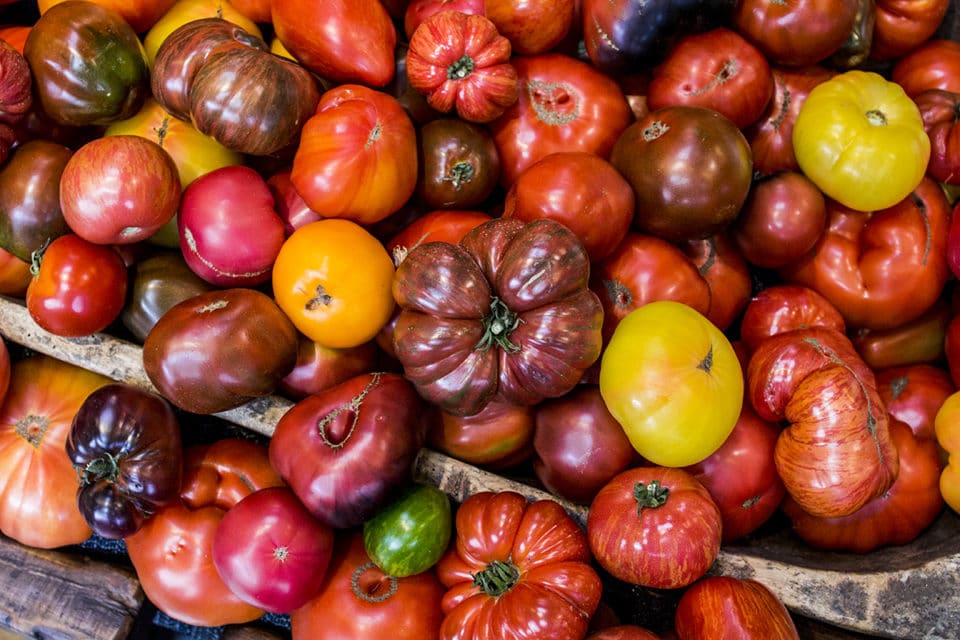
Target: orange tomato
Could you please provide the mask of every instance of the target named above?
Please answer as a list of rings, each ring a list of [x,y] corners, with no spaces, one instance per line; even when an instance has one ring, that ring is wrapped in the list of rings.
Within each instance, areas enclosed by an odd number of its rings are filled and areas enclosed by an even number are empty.
[[[956,391],[946,398],[936,414],[934,420],[934,427],[937,441],[947,457],[947,463],[942,470],[940,480],[940,491],[947,504],[956,512],[960,512],[960,458],[960,413],[960,391]]]
[[[272,283],[275,300],[301,333],[323,346],[333,348],[348,348],[357,346],[374,338],[390,319],[395,304],[391,290],[395,267],[383,244],[359,224],[346,219],[328,218],[303,225],[291,234],[282,245],[273,267]]]

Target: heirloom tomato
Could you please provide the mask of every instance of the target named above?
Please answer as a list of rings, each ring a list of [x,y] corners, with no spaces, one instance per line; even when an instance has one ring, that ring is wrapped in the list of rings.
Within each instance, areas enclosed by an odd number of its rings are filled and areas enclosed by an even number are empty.
[[[865,328],[858,328],[851,331],[849,335],[857,351],[869,366],[875,370],[912,364],[941,362],[945,354],[945,340],[949,324],[953,316],[949,302],[942,296],[930,308],[917,318],[888,329],[873,330]]]
[[[660,589],[674,589],[686,587],[704,575],[714,562],[720,550],[722,521],[720,511],[706,488],[690,473],[682,469],[654,465],[631,468],[616,475],[599,491],[591,502],[586,525],[586,531],[590,549],[596,561],[613,576],[628,583]]]
[[[583,529],[554,500],[540,500],[532,503],[518,493],[485,491],[469,495],[456,511],[454,543],[437,565],[437,574],[447,589],[442,602],[444,617],[440,632],[441,640],[518,640],[535,637],[539,640],[579,640],[586,635],[590,620],[599,605],[602,588],[600,578],[591,565],[590,551]]]
[[[925,174],[930,154],[930,143],[917,105],[899,85],[874,72],[851,70],[836,75],[820,83],[811,90],[797,115],[792,134],[793,147],[799,167],[826,195],[855,210],[868,211],[890,207],[907,197],[918,185]]]
[[[938,443],[948,456],[947,463],[941,472],[939,484],[941,495],[953,511],[960,512],[960,391],[956,391],[947,397],[935,415],[934,422],[935,435]]]
[[[174,31],[185,23],[204,18],[220,18],[238,26],[251,35],[262,38],[263,35],[257,23],[238,10],[238,2],[232,2],[221,0],[178,0],[154,23],[143,37],[143,43],[148,62],[152,67],[157,51],[165,39]]]
[[[422,214],[400,230],[385,245],[397,266],[404,259],[409,251],[426,242],[439,241],[458,243],[466,233],[483,223],[492,220],[491,215],[480,211],[457,209],[439,209]]]
[[[485,0],[400,0],[401,3],[406,5],[404,9],[403,22],[404,32],[408,40],[422,21],[432,15],[445,10],[454,10],[466,14],[478,14],[483,15],[485,11]]]
[[[0,295],[10,296],[20,298],[24,297],[31,279],[30,264],[20,259],[7,251],[0,249]]]
[[[398,100],[391,95],[362,85],[348,84],[338,86],[323,93],[315,112],[303,126],[291,169],[291,182],[309,207],[324,217],[348,218],[363,225],[380,221],[399,210],[415,192],[419,170],[416,132],[410,118]]]
[[[513,0],[485,0],[484,5],[484,14],[495,24],[498,31],[510,40],[514,53],[518,55],[530,56],[557,49],[563,44],[579,15],[579,0],[528,0],[524,2],[517,2]]]
[[[0,532],[24,545],[41,548],[53,548],[82,543],[92,533],[77,504],[79,478],[66,452],[65,446],[73,419],[88,395],[111,382],[109,378],[44,355],[34,355],[16,361],[11,365],[9,386],[0,409]]]
[[[799,640],[799,635],[790,613],[777,595],[766,585],[754,579],[743,579],[730,576],[706,576],[685,590],[681,596],[674,617],[674,630],[679,640],[700,640],[708,637],[714,640],[738,640],[767,638],[781,640]]]
[[[88,335],[105,329],[119,317],[125,303],[128,280],[127,268],[121,256],[112,246],[94,244],[73,233],[69,233],[54,240],[34,259],[37,266],[31,268],[34,274],[26,293],[27,308],[32,319],[45,330],[56,335],[74,337]]]
[[[623,428],[637,452],[654,464],[679,467],[697,463],[716,451],[733,430],[741,412],[744,380],[739,360],[729,340],[711,321],[688,305],[670,300],[660,300],[647,303],[628,314],[617,326],[601,358],[599,378],[599,388],[607,407]],[[710,411],[705,413],[703,407],[709,405]]]
[[[511,45],[509,40],[498,33],[495,25],[485,15],[464,13],[457,11],[442,11],[425,18],[410,37],[406,60],[406,70],[410,86],[425,95],[428,105],[442,113],[455,112],[460,119],[470,122],[485,123],[498,117],[518,99],[517,72],[511,62]]]
[[[446,551],[452,532],[452,510],[449,497],[439,489],[430,485],[416,483],[410,485],[399,492],[382,508],[363,523],[364,548],[375,564],[389,576],[400,578],[420,573],[433,567]]]
[[[794,2],[771,2],[767,0],[740,0],[736,5],[732,18],[732,27],[753,42],[774,63],[792,66],[815,64],[828,58],[844,44],[853,29],[861,0],[802,0]]]
[[[371,340],[389,320],[394,308],[391,286],[394,276],[394,265],[383,244],[359,224],[350,220],[331,218],[313,222],[300,227],[283,242],[273,266],[272,276],[273,294],[278,304],[303,334],[324,346],[335,348],[350,348]]]
[[[418,193],[426,206],[433,209],[465,209],[481,205],[492,194],[498,183],[500,172],[500,159],[493,138],[486,127],[457,118],[434,119],[419,127],[418,144],[419,161],[421,169],[418,181]]]
[[[954,92],[960,92],[960,41],[945,39],[930,39],[915,49],[896,60],[891,70],[890,76],[892,81],[901,86],[908,96],[914,97],[926,89],[939,89]]]
[[[960,93],[938,89],[929,89],[919,93],[913,98],[919,107],[924,126],[931,143],[931,154],[927,170],[929,175],[939,182],[953,185],[960,184],[960,126],[958,126],[958,113],[960,113]]]
[[[373,562],[365,551],[362,530],[355,528],[337,532],[333,555],[324,580],[317,595],[290,614],[292,640],[358,640],[362,638],[389,638],[393,640],[437,640],[442,617],[440,604],[445,589],[432,569],[410,576],[399,578],[388,575]]]
[[[534,407],[493,400],[478,412],[467,416],[461,416],[437,409],[433,411],[437,415],[431,425],[427,438],[428,444],[436,450],[468,463],[488,468],[506,468],[517,464],[529,458],[534,430]]]
[[[843,317],[833,304],[818,292],[806,286],[785,284],[776,284],[763,289],[753,296],[744,310],[740,323],[740,340],[749,353],[754,351],[766,337],[796,329],[811,327],[827,327],[842,333],[846,333],[846,324]]]
[[[916,364],[886,368],[876,372],[876,379],[878,390],[890,416],[908,424],[917,438],[935,438],[934,424],[936,413],[946,400],[956,389],[947,370],[942,367],[929,364]]]
[[[323,346],[300,333],[298,337],[297,361],[292,371],[281,379],[278,390],[290,399],[298,400],[322,391],[361,373],[374,370],[379,362],[379,351],[374,341],[369,341],[356,346],[342,349]]]
[[[920,46],[936,33],[952,3],[948,0],[876,0],[873,36],[870,52],[870,57],[876,60],[889,60],[902,57]]]
[[[192,445],[184,451],[182,484],[178,500],[158,510],[139,531],[125,539],[126,548],[146,597],[164,613],[174,619],[191,625],[212,626],[248,622],[263,616],[264,610],[247,603],[233,593],[217,572],[213,557],[213,546],[217,528],[228,510],[250,494],[268,487],[282,486],[283,482],[270,465],[266,447],[249,440],[234,438],[227,438],[208,444]]]
[[[393,294],[401,311],[393,333],[395,353],[406,374],[424,398],[451,413],[468,416],[479,412],[494,398],[515,404],[532,405],[547,397],[556,397],[572,389],[601,353],[602,308],[598,298],[588,286],[590,262],[582,243],[568,227],[547,218],[526,223],[515,218],[496,218],[469,231],[458,245],[445,242],[427,242],[410,251],[398,267],[393,283]]]
[[[116,12],[127,21],[136,33],[142,33],[146,31],[175,4],[176,0],[96,0],[97,4]],[[41,14],[45,13],[52,7],[66,0],[37,0],[37,7]]]
[[[725,229],[706,238],[690,239],[680,245],[681,249],[694,264],[709,286],[710,292],[710,304],[705,316],[722,331],[726,331],[740,315],[743,309],[748,302],[754,286],[753,278],[748,265]]]

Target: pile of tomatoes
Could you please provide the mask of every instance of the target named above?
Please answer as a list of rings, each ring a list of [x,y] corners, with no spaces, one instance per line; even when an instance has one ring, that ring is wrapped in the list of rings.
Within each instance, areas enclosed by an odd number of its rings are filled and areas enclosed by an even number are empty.
[[[141,344],[149,392],[41,355],[0,353],[0,532],[27,545],[54,548],[81,544],[93,534],[123,541],[149,600],[170,617],[193,626],[221,626],[289,613],[293,638],[657,638],[604,614],[602,577],[680,594],[674,617],[656,632],[684,639],[721,628],[751,628],[752,637],[798,637],[790,615],[768,585],[708,574],[722,545],[744,539],[778,516],[814,548],[857,553],[913,541],[947,508],[960,509],[960,473],[950,455],[960,449],[960,220],[954,204],[960,177],[960,43],[945,37],[949,0],[840,0],[773,3],[756,0],[287,0],[6,0],[0,24],[0,295],[25,307],[41,330],[73,339],[104,332]],[[525,476],[567,503],[590,508],[583,523],[552,499],[531,502],[514,492],[480,492],[455,505],[437,488],[412,482],[411,470],[424,446],[497,473]],[[190,423],[273,395],[293,401],[267,442],[237,436],[196,443]]]

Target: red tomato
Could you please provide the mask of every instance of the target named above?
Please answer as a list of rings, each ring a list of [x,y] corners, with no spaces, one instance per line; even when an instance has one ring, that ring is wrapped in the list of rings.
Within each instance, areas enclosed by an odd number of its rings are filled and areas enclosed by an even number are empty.
[[[298,400],[327,389],[354,376],[375,369],[379,352],[375,343],[370,341],[354,347],[338,349],[324,346],[300,334],[298,338],[297,361],[292,371],[281,379],[277,390],[291,399]]]
[[[26,304],[31,317],[43,329],[60,336],[82,336],[104,330],[119,316],[125,304],[128,278],[126,265],[118,252],[110,246],[94,244],[74,234],[70,233],[57,238],[48,245],[41,256],[39,269],[27,287]]]
[[[909,97],[914,97],[926,89],[939,89],[954,92],[960,92],[960,42],[943,39],[931,39],[898,59],[894,64],[891,71],[891,80],[902,87]]]
[[[322,219],[321,215],[309,208],[294,187],[290,178],[290,169],[286,168],[275,172],[267,180],[267,184],[273,197],[276,212],[284,223],[284,232],[287,237],[302,225]]]
[[[321,98],[315,113],[304,125],[294,158],[290,178],[293,185],[308,207],[324,217],[342,217],[364,224],[374,223],[397,211],[414,194],[418,173],[418,164],[416,134],[411,120],[395,97],[360,85],[346,84],[327,91]],[[280,3],[286,6],[298,3]]]
[[[562,53],[549,53],[538,55],[512,58],[517,71],[520,91],[517,101],[498,118],[488,125],[496,143],[502,162],[500,184],[508,189],[524,169],[549,154],[561,151],[586,151],[608,160],[615,141],[632,120],[632,110],[617,82],[588,63]]]
[[[657,466],[644,466],[626,470],[612,478],[597,494],[590,506],[586,527],[590,548],[596,561],[613,576],[632,584],[669,589],[686,587],[704,575],[714,562],[720,550],[722,519],[720,511],[706,488],[688,472],[682,469]]]
[[[470,230],[491,219],[490,215],[481,211],[440,209],[432,211],[418,217],[398,232],[385,244],[393,259],[397,266],[411,249],[427,242],[440,241],[456,244]]]
[[[18,258],[12,254],[0,248],[0,295],[5,295],[20,298],[24,297],[31,278],[30,264]]]
[[[781,284],[768,287],[757,293],[747,304],[740,322],[740,338],[749,353],[754,351],[764,339],[770,336],[805,327],[827,327],[842,333],[846,332],[845,322],[839,311],[829,300],[813,289],[800,285]]]
[[[437,565],[437,574],[447,590],[441,603],[445,615],[440,632],[440,640],[518,640],[535,637],[539,640],[579,640],[586,635],[590,619],[599,605],[602,587],[600,578],[590,563],[590,551],[583,531],[555,500],[541,500],[531,503],[517,492],[475,492],[461,503],[456,514],[454,543]]]
[[[291,490],[285,487],[269,487],[251,493],[228,510],[218,524],[213,540],[212,555],[217,572],[234,593],[247,603],[273,613],[287,613],[303,605],[319,591],[333,552],[334,531],[315,520]]]
[[[718,450],[702,461],[684,469],[691,473],[707,488],[720,510],[722,521],[722,543],[732,542],[755,531],[775,513],[785,494],[785,487],[778,475],[774,459],[774,450],[781,430],[777,424],[760,418],[748,403],[744,403],[738,420],[731,433]]]
[[[681,250],[688,256],[710,287],[710,304],[705,316],[722,331],[728,329],[739,316],[748,302],[753,289],[753,279],[747,263],[732,241],[729,234],[724,230],[706,238],[689,240],[680,245]]]
[[[0,409],[0,532],[25,545],[41,548],[52,548],[82,543],[92,534],[77,504],[79,477],[66,452],[66,442],[74,417],[89,394],[110,382],[108,378],[44,355],[36,355],[14,362],[9,372],[9,386]]]
[[[936,439],[915,437],[908,424],[895,419],[890,421],[890,433],[900,459],[899,473],[889,489],[850,515],[831,518],[816,517],[808,513],[788,496],[782,506],[798,536],[814,548],[865,553],[882,546],[907,544],[916,539],[942,511],[945,504],[940,492],[941,458]]]
[[[496,26],[497,30],[510,40],[514,54],[527,56],[541,54],[553,50],[564,41],[579,14],[576,0],[526,0],[520,3],[513,0],[486,0],[484,4],[485,14]]]
[[[944,402],[956,389],[948,373],[944,368],[928,364],[916,364],[882,369],[876,373],[876,381],[879,392],[890,416],[907,424],[917,438],[934,438],[934,419],[937,412]]]
[[[735,29],[754,43],[774,63],[792,66],[815,64],[826,59],[843,45],[853,29],[860,4],[858,0],[803,0],[788,3],[772,2],[765,0],[745,0],[737,3],[731,23]]]
[[[862,328],[850,332],[850,338],[858,352],[868,365],[875,370],[892,367],[923,363],[936,363],[942,361],[944,354],[945,337],[952,315],[950,306],[945,297],[941,297],[934,305],[918,317],[893,328],[874,330]]]
[[[534,429],[534,417],[533,408],[529,406],[519,406],[504,402],[491,401],[480,412],[470,416],[459,416],[443,411],[437,411],[437,416],[427,436],[427,442],[431,447],[460,460],[476,465],[495,468],[510,467],[527,459],[531,452]]]
[[[452,10],[467,14],[485,15],[485,0],[408,0],[404,13],[404,18],[403,22],[405,35],[409,39],[419,24],[428,17],[443,10]]]
[[[922,44],[935,34],[951,4],[951,0],[876,0],[873,35],[870,47],[870,58],[877,60],[889,60],[903,56]]]
[[[677,105],[690,105],[710,108],[720,112],[742,129],[760,120],[774,94],[774,81],[769,64],[761,51],[735,31],[723,26],[705,32],[686,35],[671,48],[665,60],[653,68],[646,101],[651,110]]]
[[[248,622],[261,617],[265,611],[247,603],[234,594],[217,572],[212,553],[214,537],[218,526],[227,511],[251,493],[263,488],[280,486],[284,483],[270,465],[266,447],[248,440],[228,438],[206,445],[195,445],[185,450],[184,471],[179,501],[156,512],[138,532],[125,539],[127,550],[147,598],[169,617],[191,625],[210,626]]]
[[[436,640],[442,619],[441,602],[444,590],[433,569],[407,577],[397,578],[386,575],[370,559],[365,550],[361,529],[338,532],[332,559],[318,594],[303,606],[290,613],[292,640],[357,640],[361,638],[390,638],[394,640]]]
[[[634,216],[635,200],[632,188],[623,176],[606,160],[594,154],[582,151],[551,153],[528,167],[517,177],[505,196],[503,217],[515,217],[527,222],[537,218],[551,218],[572,230],[582,242],[592,263],[610,256],[626,235]]]
[[[709,637],[713,640],[741,640],[749,638],[765,638],[783,640],[799,640],[799,635],[789,612],[776,594],[764,584],[754,579],[743,579],[727,576],[708,576],[688,588],[681,596],[674,618],[674,628],[679,640],[698,640]]]
[[[927,169],[928,174],[937,181],[953,185],[960,184],[960,129],[957,125],[957,114],[960,109],[960,93],[938,89],[928,89],[914,96],[914,100],[919,108],[924,127],[930,139],[931,153]]]

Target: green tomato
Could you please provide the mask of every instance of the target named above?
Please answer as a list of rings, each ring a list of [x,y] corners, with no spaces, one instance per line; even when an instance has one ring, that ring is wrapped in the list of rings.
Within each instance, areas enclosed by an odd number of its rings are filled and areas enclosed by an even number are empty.
[[[365,549],[371,560],[388,575],[399,578],[417,574],[427,570],[434,566],[446,550],[452,534],[452,517],[449,497],[437,488],[428,485],[414,484],[407,488],[363,525],[363,538]]]

